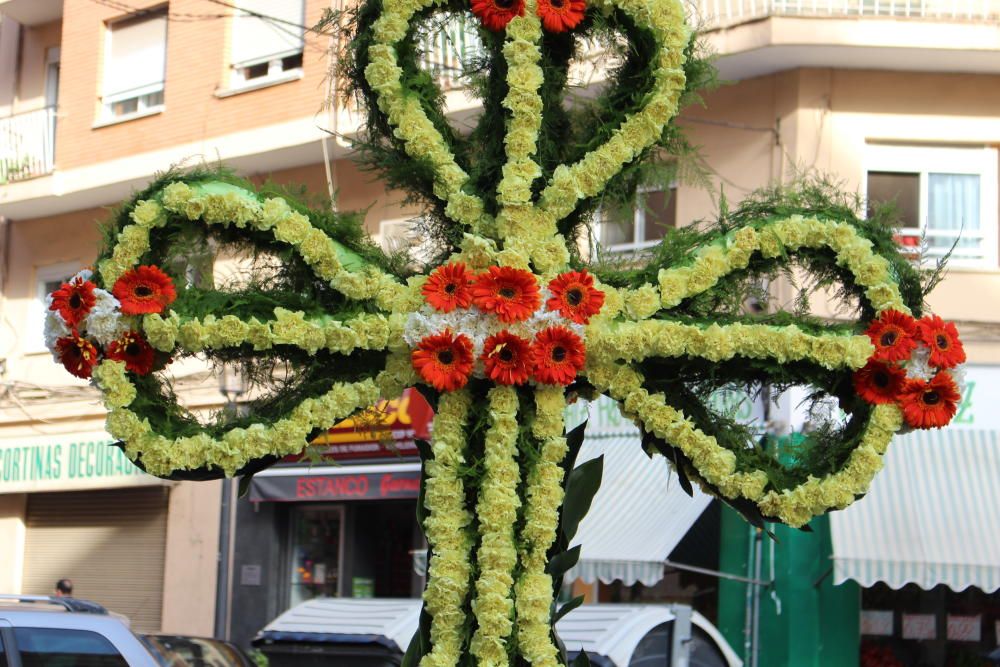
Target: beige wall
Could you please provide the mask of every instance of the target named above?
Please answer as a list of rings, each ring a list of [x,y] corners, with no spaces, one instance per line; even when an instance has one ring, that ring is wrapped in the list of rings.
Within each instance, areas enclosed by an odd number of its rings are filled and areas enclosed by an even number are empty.
[[[25,535],[25,526],[24,522],[26,503],[26,494],[11,494],[9,495],[0,495],[0,594],[19,594],[21,589],[23,566]]]
[[[171,489],[168,515],[162,620],[162,632],[210,637],[214,631],[215,600],[217,580],[221,492],[221,481],[205,482],[183,482]]]
[[[228,47],[229,19],[168,22],[164,113],[94,129],[100,106],[102,61],[106,22],[121,17],[121,12],[88,0],[66,0],[63,5],[62,62],[60,102],[63,111],[58,129],[56,166],[63,170],[168,147],[309,116],[319,112],[327,92],[323,83],[327,67],[328,38],[307,33],[302,79],[224,98],[216,98],[215,91],[229,88]],[[209,6],[198,0],[172,0],[169,10],[174,13],[204,14],[230,11],[219,5]],[[310,0],[306,1],[305,25],[315,25],[328,1]],[[140,9],[164,4],[158,0],[138,0],[129,4]],[[204,155],[205,161],[215,160],[215,155]]]

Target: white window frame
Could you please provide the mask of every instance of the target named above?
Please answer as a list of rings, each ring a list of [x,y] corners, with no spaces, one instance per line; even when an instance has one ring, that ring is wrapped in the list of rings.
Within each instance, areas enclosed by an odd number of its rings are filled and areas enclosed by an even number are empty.
[[[868,173],[873,172],[887,172],[919,174],[919,186],[918,227],[901,228],[900,235],[922,237],[926,229],[928,210],[928,177],[930,173],[946,174],[977,175],[980,179],[980,230],[978,234],[982,239],[982,259],[951,257],[948,266],[972,268],[998,268],[998,156],[996,148],[982,147],[948,147],[924,145],[868,144],[865,152],[864,169],[861,181],[862,194],[866,201],[868,197]],[[968,235],[969,231],[963,229],[962,235]]]
[[[250,90],[287,81],[301,79],[303,75],[305,36],[303,29],[302,46],[297,52],[287,51],[262,60],[250,60],[242,62],[233,62],[233,53],[232,38],[230,42],[230,91],[241,92],[248,89]],[[258,77],[246,78],[245,69],[267,63],[268,70],[267,74]],[[284,59],[299,56],[303,64],[285,69],[283,65]],[[235,31],[237,16],[241,9],[235,8],[233,16],[231,30]],[[305,0],[302,0],[303,6],[303,17],[305,14]],[[286,26],[289,31],[294,30],[294,26]]]
[[[399,247],[390,247],[390,238],[400,238],[400,236],[391,232],[392,228],[404,228],[404,238],[410,235],[413,227],[416,223],[416,219],[412,217],[406,218],[395,218],[383,220],[379,223],[379,232],[373,239],[386,252],[398,251]],[[410,244],[410,256],[415,262],[424,263],[430,260],[432,254],[430,244],[426,239],[422,240],[412,237],[416,243]]]
[[[29,306],[28,319],[28,326],[24,327],[28,337],[22,346],[25,352],[29,354],[47,352],[44,342],[44,329],[47,310],[46,298],[49,293],[46,289],[46,283],[65,279],[78,273],[82,268],[82,264],[78,261],[64,262],[36,267],[35,272],[35,290]]]
[[[603,212],[599,212],[599,221],[597,227],[597,241],[605,252],[620,253],[639,252],[654,247],[659,244],[662,240],[638,240],[645,238],[645,230],[647,210],[645,204],[645,196],[652,192],[666,192],[672,198],[676,197],[678,190],[676,182],[672,182],[664,188],[658,187],[640,187],[636,194],[636,200],[633,206],[633,237],[634,241],[626,243],[619,243],[605,246],[601,243],[606,227],[619,225],[607,221]]]
[[[160,113],[164,110],[165,104],[164,98],[165,90],[166,65],[162,80],[158,89],[145,91],[135,96],[130,90],[106,96],[102,90],[100,120],[94,125],[97,127]],[[112,44],[115,23],[120,21],[112,21],[107,24],[104,38],[103,64],[104,80],[106,81],[111,60]],[[136,111],[120,114],[114,113],[114,106],[119,103],[136,99]],[[166,62],[167,44],[165,35],[164,40],[164,62]],[[150,18],[154,18],[156,14],[151,14]],[[168,11],[163,7],[163,14]]]

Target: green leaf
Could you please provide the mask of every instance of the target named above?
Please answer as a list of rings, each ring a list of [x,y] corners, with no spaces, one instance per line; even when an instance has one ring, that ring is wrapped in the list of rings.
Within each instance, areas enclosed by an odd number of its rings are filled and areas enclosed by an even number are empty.
[[[421,633],[419,627],[411,640],[401,662],[400,667],[417,667],[422,657],[421,653]]]
[[[581,651],[576,658],[572,663],[571,667],[590,667],[591,663],[587,654],[585,651]]]
[[[579,560],[582,545],[578,545],[570,549],[562,552],[552,557],[546,567],[546,571],[554,578],[559,578],[573,567]]]
[[[578,453],[583,444],[586,428],[589,420],[584,420],[582,423],[567,433],[566,438],[568,449],[568,454],[565,459],[566,465],[573,466],[575,462]]]
[[[568,545],[576,533],[579,524],[587,513],[600,486],[603,472],[603,455],[585,462],[571,471],[567,484],[566,495],[562,515],[562,533]]]
[[[582,605],[584,601],[584,596],[581,595],[574,598],[560,607],[553,619],[553,625],[574,609]]]
[[[423,462],[431,459],[432,455],[430,445],[427,441],[416,439],[415,443],[420,455],[422,463],[422,467],[416,507],[416,517],[421,530],[423,532],[425,521],[428,515],[428,511],[425,506],[425,482],[426,476],[423,472]]]

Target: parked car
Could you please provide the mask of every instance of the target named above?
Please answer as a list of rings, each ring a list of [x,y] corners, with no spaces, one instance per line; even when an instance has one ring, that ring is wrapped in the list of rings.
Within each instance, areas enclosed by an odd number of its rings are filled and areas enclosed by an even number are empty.
[[[300,604],[282,614],[260,632],[252,643],[268,657],[270,667],[397,667],[419,623],[420,599],[360,599],[318,598]],[[557,623],[556,630],[572,658],[584,650],[595,667],[670,667],[683,664],[692,667],[741,667],[742,663],[715,627],[703,616],[684,605],[638,605],[597,604],[582,606],[570,612]]]
[[[146,635],[133,633],[128,626],[128,618],[112,613],[92,602],[70,598],[0,595],[0,667],[255,667],[248,656],[231,643],[213,639],[171,635]]]

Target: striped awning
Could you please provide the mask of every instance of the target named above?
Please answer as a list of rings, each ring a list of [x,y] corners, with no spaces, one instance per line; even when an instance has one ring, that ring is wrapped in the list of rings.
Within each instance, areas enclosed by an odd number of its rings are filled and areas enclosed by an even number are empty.
[[[572,544],[582,544],[581,559],[567,574],[567,581],[580,578],[589,583],[599,580],[607,584],[619,579],[628,586],[638,582],[648,586],[654,585],[663,577],[665,560],[712,500],[695,487],[693,499],[682,489],[675,473],[665,459],[658,455],[650,459],[642,450],[637,429],[614,433],[587,434],[578,457],[578,464],[604,454],[603,480],[590,510],[582,522]]]
[[[1000,433],[993,431],[951,429],[919,431],[894,438],[885,458],[885,468],[877,475],[867,496],[845,510],[831,514],[835,584],[851,579],[867,587],[881,581],[896,589],[912,582],[927,590],[941,583],[958,592],[972,585],[988,593],[1000,589]]]

